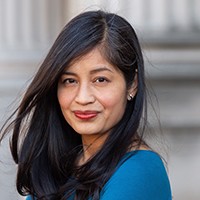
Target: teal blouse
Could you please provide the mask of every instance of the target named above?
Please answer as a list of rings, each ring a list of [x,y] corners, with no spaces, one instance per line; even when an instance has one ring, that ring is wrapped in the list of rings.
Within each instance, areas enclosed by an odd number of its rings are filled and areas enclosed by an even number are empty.
[[[100,200],[161,200],[172,200],[172,198],[169,180],[163,163],[159,155],[153,151],[145,150],[139,150],[126,153],[118,165],[117,169],[115,172],[104,186],[101,192],[100,196]],[[26,200],[32,200],[29,195]],[[73,200],[73,196],[71,198],[67,200]]]

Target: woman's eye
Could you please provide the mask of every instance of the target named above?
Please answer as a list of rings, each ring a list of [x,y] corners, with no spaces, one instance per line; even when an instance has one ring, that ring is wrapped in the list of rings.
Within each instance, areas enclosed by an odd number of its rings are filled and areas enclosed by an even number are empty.
[[[94,82],[96,84],[100,86],[104,86],[106,84],[110,82],[109,79],[108,79],[104,77],[99,77],[95,79]]]
[[[68,79],[64,79],[63,82],[65,84],[72,84],[76,83],[76,80],[75,80],[71,78],[66,78]]]
[[[100,77],[94,80],[96,81],[94,82],[99,83],[103,83],[108,82],[110,81],[106,78],[104,77]]]

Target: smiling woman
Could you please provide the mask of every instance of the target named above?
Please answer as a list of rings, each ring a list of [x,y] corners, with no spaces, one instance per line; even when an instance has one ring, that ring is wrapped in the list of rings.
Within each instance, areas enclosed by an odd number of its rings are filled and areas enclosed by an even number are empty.
[[[116,14],[99,11],[90,11],[78,15],[67,24],[61,32],[27,90],[22,101],[17,110],[17,115],[15,120],[1,129],[2,133],[1,141],[8,131],[12,130],[13,134],[11,142],[11,149],[14,160],[18,164],[17,185],[18,192],[22,195],[29,195],[26,199],[51,200],[120,200],[124,199],[135,200],[171,200],[171,193],[168,177],[161,159],[146,143],[143,138],[144,132],[139,130],[146,130],[140,126],[141,117],[146,119],[146,93],[143,58],[137,37],[131,25],[124,19]]]
[[[124,113],[127,101],[128,92],[126,88],[126,83],[122,73],[106,60],[102,56],[98,49],[94,49],[69,67],[66,68],[64,75],[62,75],[58,85],[58,99],[63,115],[65,119],[73,129],[83,137],[88,136],[108,135],[108,133],[119,121]],[[129,93],[133,93],[135,91],[129,91]],[[100,139],[96,141],[96,143],[100,141]]]

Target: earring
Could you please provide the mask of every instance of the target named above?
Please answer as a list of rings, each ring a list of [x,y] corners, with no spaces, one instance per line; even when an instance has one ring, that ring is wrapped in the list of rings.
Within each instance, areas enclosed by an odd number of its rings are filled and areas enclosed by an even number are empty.
[[[129,100],[127,101],[132,101],[133,99],[133,95],[131,94],[129,94],[127,99]]]

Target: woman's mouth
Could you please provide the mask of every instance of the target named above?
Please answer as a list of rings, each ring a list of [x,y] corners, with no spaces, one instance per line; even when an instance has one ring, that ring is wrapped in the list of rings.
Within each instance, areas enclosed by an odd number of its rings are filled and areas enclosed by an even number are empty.
[[[80,119],[83,120],[88,120],[94,118],[98,115],[99,112],[95,111],[74,111],[75,116]]]

